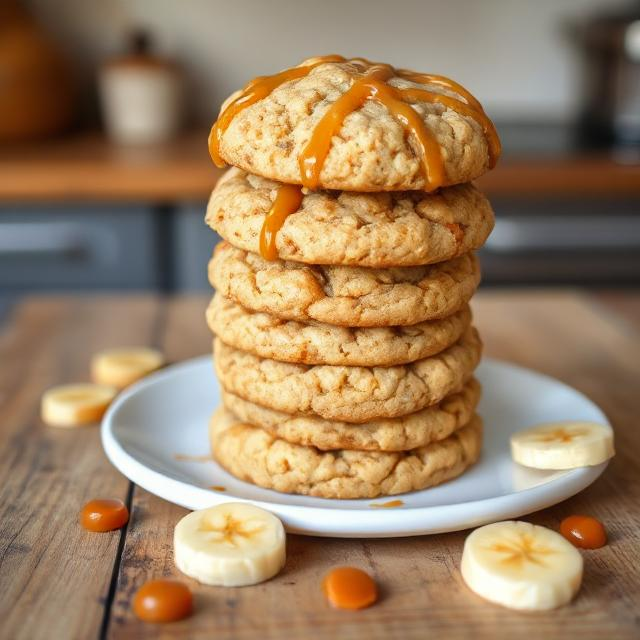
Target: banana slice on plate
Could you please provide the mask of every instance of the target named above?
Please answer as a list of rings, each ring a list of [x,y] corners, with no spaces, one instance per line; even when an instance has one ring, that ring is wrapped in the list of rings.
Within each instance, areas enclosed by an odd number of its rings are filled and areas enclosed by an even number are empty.
[[[511,436],[511,452],[513,460],[525,466],[541,469],[568,469],[599,464],[614,456],[613,430],[607,425],[589,422],[568,421],[543,424],[518,432]]]
[[[556,608],[569,602],[577,592],[581,583],[583,571],[583,559],[579,552],[559,534],[547,528],[520,521],[505,521],[484,526],[471,533],[465,541],[461,564],[461,570],[464,581],[478,595],[490,601],[513,609],[530,610],[546,610]]]
[[[214,507],[192,512],[180,520],[174,529],[174,561],[180,571],[204,584],[224,586],[245,586],[265,581],[276,575],[284,566],[286,554],[285,547],[285,533],[281,520],[267,511],[247,503],[224,503]]]
[[[52,388],[44,393],[41,403],[41,416],[43,421],[50,426],[63,427],[74,427],[94,423],[100,420],[117,393],[117,389],[111,386],[88,384],[72,384]]]
[[[142,347],[133,347],[107,350],[98,353],[93,356],[91,364],[91,373],[93,381],[99,384],[105,384],[112,385],[121,390],[164,365],[164,358],[161,352],[153,349]]]

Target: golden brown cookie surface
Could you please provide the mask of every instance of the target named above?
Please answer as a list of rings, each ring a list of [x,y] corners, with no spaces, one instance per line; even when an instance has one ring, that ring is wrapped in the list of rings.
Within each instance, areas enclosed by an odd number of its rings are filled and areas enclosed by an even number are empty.
[[[480,385],[473,377],[459,393],[451,394],[437,404],[414,413],[396,418],[379,419],[356,425],[345,422],[325,420],[316,416],[292,415],[259,406],[223,390],[224,406],[241,420],[264,429],[275,437],[291,443],[315,447],[321,450],[352,449],[367,451],[402,451],[417,448],[445,438],[470,421],[480,398]]]
[[[433,76],[429,79],[380,65],[373,68],[367,62],[337,60],[320,64],[313,63],[288,74],[261,82],[257,92],[250,87],[229,97],[212,132],[212,155],[252,173],[283,182],[319,188],[360,191],[417,190],[430,191],[439,187],[472,181],[490,169],[500,151],[495,131],[477,101],[461,87]],[[351,101],[354,91],[361,97]]]
[[[341,499],[373,498],[385,495],[394,495],[427,488],[457,477],[479,458],[482,441],[482,421],[476,414],[469,424],[457,430],[448,438],[414,450],[398,453],[346,450],[323,452],[315,448],[292,444],[274,437],[264,430],[243,422],[221,407],[214,414],[210,423],[210,437],[213,455],[219,464],[236,477],[262,487],[282,492]]]
[[[454,258],[482,246],[493,227],[495,217],[488,201],[471,183],[443,189],[431,195],[422,192],[362,193],[328,191],[306,192],[299,209],[286,218],[275,239],[277,254],[281,259],[314,264],[329,264],[381,268],[429,264]],[[208,224],[235,247],[260,254],[260,235],[265,219],[276,197],[280,184],[232,168],[218,183],[209,201],[206,218]]]
[[[451,393],[460,391],[471,376],[480,359],[482,346],[476,330],[470,327],[457,343],[440,353],[409,364],[390,367],[356,367],[319,365],[313,366],[292,364],[261,358],[226,345],[217,337],[215,341],[215,364],[217,376],[224,389],[254,403],[291,414],[314,414],[329,420],[336,420],[354,423],[363,423],[376,418],[403,416],[438,402]]]
[[[232,247],[228,242],[222,242],[217,246],[209,266],[209,281],[222,295],[235,301],[247,309],[268,313],[281,318],[307,322],[312,320],[334,325],[352,327],[373,327],[415,324],[426,320],[443,318],[461,309],[471,298],[480,281],[480,269],[476,257],[471,254],[433,265],[384,269],[335,266],[315,266],[287,261],[268,261],[255,254]]]
[[[471,313],[468,306],[448,317],[407,326],[359,328],[340,327],[316,322],[303,323],[279,318],[265,313],[248,311],[241,306],[217,293],[207,309],[206,316],[210,329],[228,345],[261,357],[297,364],[311,364],[362,366],[389,366],[408,363],[433,355],[447,348],[457,341],[471,322]]]

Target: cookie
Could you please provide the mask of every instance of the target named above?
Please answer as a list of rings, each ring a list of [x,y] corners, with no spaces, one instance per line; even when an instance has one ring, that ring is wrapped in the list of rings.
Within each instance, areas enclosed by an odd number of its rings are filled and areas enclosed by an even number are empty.
[[[429,264],[454,258],[482,246],[494,226],[494,215],[488,200],[471,183],[442,189],[432,195],[419,192],[364,193],[321,191],[306,193],[298,210],[287,217],[275,237],[276,254],[282,259],[314,264],[329,264],[380,268]],[[207,208],[206,223],[235,247],[260,254],[260,234],[267,214],[272,205],[280,184],[232,168],[213,191]]]
[[[472,377],[460,392],[449,395],[439,403],[408,415],[396,418],[380,419],[357,425],[345,422],[325,420],[315,416],[291,415],[256,405],[228,392],[222,394],[225,407],[241,420],[261,428],[270,433],[273,437],[295,444],[315,447],[321,450],[345,449],[375,451],[402,451],[417,448],[445,438],[470,421],[480,398],[480,384]]]
[[[480,281],[480,269],[476,257],[471,254],[433,265],[384,269],[336,266],[314,266],[288,261],[266,261],[256,254],[232,247],[228,242],[222,242],[217,246],[209,266],[209,281],[219,292],[250,310],[264,312],[281,318],[304,322],[317,321],[338,326],[363,327],[410,325],[428,320],[443,318],[461,309],[471,298]]]
[[[219,165],[223,161],[250,172],[285,183],[302,184],[309,187],[353,191],[418,190],[431,191],[439,187],[472,181],[493,166],[500,153],[500,145],[494,128],[475,98],[457,84],[439,76],[428,76],[360,60],[348,61],[336,56],[328,59],[311,59],[295,69],[264,79],[256,79],[244,90],[233,94],[225,103],[210,136],[210,154]]]
[[[458,342],[439,354],[409,364],[390,367],[354,367],[319,365],[313,366],[292,364],[257,357],[224,344],[218,337],[215,341],[215,366],[218,378],[224,389],[254,403],[291,414],[314,414],[329,420],[362,423],[376,418],[402,416],[439,402],[450,393],[460,391],[478,364],[481,354],[481,342],[475,328],[469,328]]]
[[[210,329],[228,345],[261,357],[292,363],[313,365],[388,366],[409,363],[440,352],[456,342],[471,322],[471,313],[468,306],[448,317],[407,326],[389,327],[355,328],[340,327],[316,322],[304,323],[282,319],[265,313],[250,311],[217,293],[206,310],[206,317]]]
[[[224,408],[219,408],[210,420],[210,437],[213,456],[221,466],[234,476],[262,487],[288,493],[295,493],[326,498],[355,499],[399,494],[434,486],[460,475],[479,458],[482,441],[482,422],[476,414],[469,424],[457,430],[448,438],[411,451],[394,453],[345,450],[323,452],[313,447],[300,446],[275,437],[264,430],[241,421]]]

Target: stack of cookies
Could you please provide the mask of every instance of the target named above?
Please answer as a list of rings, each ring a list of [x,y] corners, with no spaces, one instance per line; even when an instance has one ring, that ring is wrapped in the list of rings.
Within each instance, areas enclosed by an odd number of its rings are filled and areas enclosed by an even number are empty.
[[[483,244],[495,223],[489,201],[469,182],[493,166],[501,150],[495,131],[478,102],[464,88],[449,79],[356,59],[331,56],[312,59],[276,75],[256,79],[225,102],[209,140],[213,160],[234,165],[219,182],[208,204],[206,222],[224,238],[209,264],[209,280],[217,291],[207,311],[207,321],[214,334],[215,365],[224,402],[211,419],[210,434],[214,458],[233,475],[269,489],[332,498],[369,498],[423,489],[460,475],[479,458],[483,425],[475,412],[481,389],[473,374],[481,355],[481,341],[472,325],[468,303],[480,281],[479,263],[472,252]]]

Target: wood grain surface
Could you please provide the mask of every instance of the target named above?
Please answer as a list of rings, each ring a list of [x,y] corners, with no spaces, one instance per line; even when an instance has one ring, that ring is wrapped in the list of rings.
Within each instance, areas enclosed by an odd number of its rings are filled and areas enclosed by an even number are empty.
[[[113,497],[126,500],[129,492],[129,482],[113,470],[103,454],[96,426],[73,430],[47,428],[39,419],[40,396],[47,387],[62,383],[88,380],[90,353],[115,343],[146,343],[152,339],[158,315],[158,302],[152,298],[85,300],[79,299],[43,299],[24,303],[16,309],[10,323],[0,335],[0,567],[0,636],[4,638],[95,638],[102,626],[114,568],[114,559],[118,556],[121,533],[89,534],[78,525],[79,507],[93,497]]]
[[[208,352],[211,341],[202,319],[207,299],[199,296],[164,300],[147,297],[31,299],[17,308],[0,336],[0,546],[0,638],[72,638],[297,638],[514,638],[636,638],[640,636],[640,573],[638,566],[640,527],[640,482],[636,467],[640,448],[638,381],[640,370],[640,294],[531,291],[482,292],[474,302],[476,321],[484,338],[487,354],[532,367],[568,382],[598,402],[615,425],[618,454],[603,476],[591,487],[570,500],[524,519],[555,528],[566,514],[583,513],[601,518],[609,530],[609,546],[585,553],[585,580],[575,603],[553,612],[534,614],[515,613],[483,601],[465,588],[457,569],[466,532],[390,540],[346,540],[288,536],[288,560],[283,573],[265,584],[238,589],[204,587],[179,574],[173,566],[171,541],[174,524],[186,511],[133,486],[108,465],[101,451],[96,428],[62,432],[42,426],[37,416],[40,393],[50,385],[86,379],[89,356],[100,347],[128,344],[146,344],[161,347],[172,361]],[[146,579],[170,575],[188,582],[196,596],[196,612],[190,619],[161,627],[138,622],[130,612],[131,595]],[[359,566],[374,574],[383,595],[378,605],[361,612],[334,611],[324,602],[319,583],[329,567],[346,564]],[[126,531],[103,534],[87,534],[77,525],[77,513],[84,500],[101,495],[129,499],[132,517]]]

